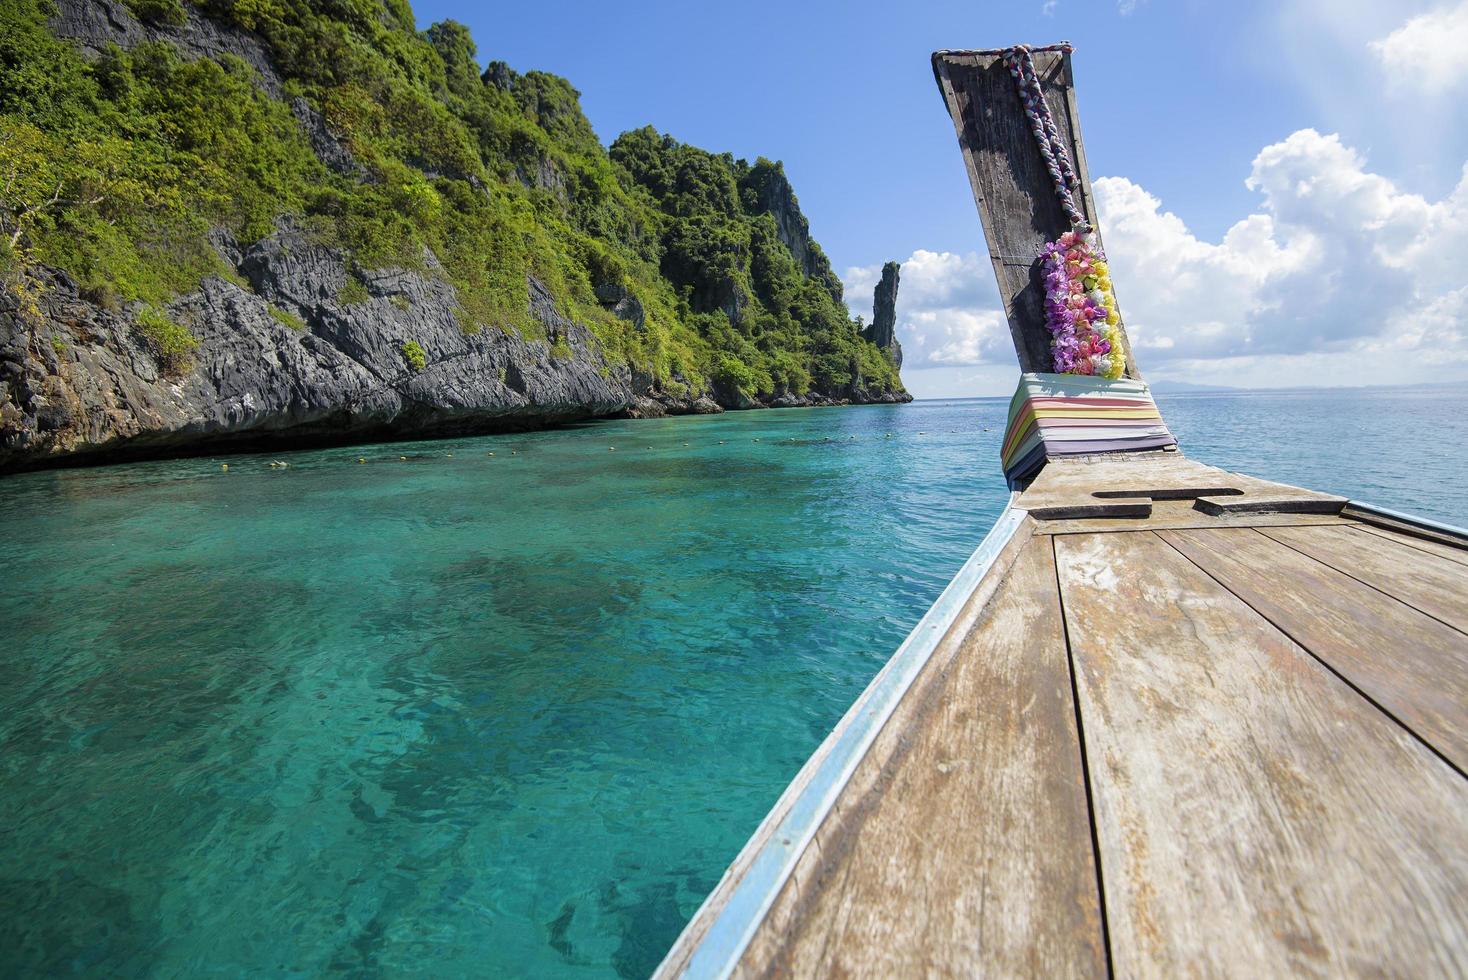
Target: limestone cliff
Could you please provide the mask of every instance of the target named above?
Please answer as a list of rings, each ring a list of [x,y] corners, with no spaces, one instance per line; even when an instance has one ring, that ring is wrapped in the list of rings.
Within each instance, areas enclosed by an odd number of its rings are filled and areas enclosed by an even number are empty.
[[[590,418],[911,399],[840,316],[841,289],[779,163],[738,161],[657,138],[619,140],[625,160],[598,144],[565,80],[492,62],[481,72],[464,28],[445,22],[419,34],[398,5],[385,6],[380,24],[336,23],[331,12],[293,6],[287,22],[243,26],[205,4],[108,0],[16,0],[45,14],[6,13],[5,27],[59,64],[68,85],[103,83],[85,94],[139,112],[141,87],[181,73],[153,51],[164,46],[191,63],[219,62],[225,74],[189,78],[218,87],[247,77],[237,110],[263,119],[245,140],[271,139],[270,111],[290,134],[271,160],[304,154],[309,183],[249,238],[226,221],[199,222],[199,211],[179,192],[180,216],[73,210],[43,224],[23,224],[24,202],[0,199],[0,227],[17,247],[0,258],[0,470],[237,448],[499,431]],[[337,218],[364,200],[405,189],[437,208],[407,223],[393,260],[374,259]],[[435,87],[388,74],[346,86],[317,71],[312,38],[356,37],[359,75],[415,45],[417,65],[440,65],[445,79]],[[182,289],[140,297],[107,270],[116,253],[137,280],[165,244],[207,268]],[[412,237],[425,219],[477,234],[484,222],[441,217],[450,207],[482,212],[506,238]],[[137,253],[70,249],[64,230],[81,237],[94,227]],[[383,108],[404,113],[404,128],[349,98],[374,84]],[[37,120],[67,117],[18,103],[15,87],[0,96],[0,114],[34,108]],[[162,317],[188,343],[170,350],[149,327]],[[503,243],[540,249],[501,269]],[[203,161],[230,181],[251,179],[221,159]],[[140,125],[128,138],[162,140],[183,137]],[[533,235],[521,222],[527,213],[550,216]],[[191,226],[203,228],[194,244],[177,237]],[[173,220],[157,243],[140,237]],[[415,144],[422,119],[438,128]],[[503,295],[521,297],[503,320]],[[376,118],[374,131],[341,122]],[[75,125],[108,126],[104,113]]]
[[[900,263],[889,261],[883,266],[881,278],[874,290],[874,306],[872,322],[864,329],[862,336],[889,354],[899,369],[902,363],[902,349],[895,336],[896,306],[900,275]]]

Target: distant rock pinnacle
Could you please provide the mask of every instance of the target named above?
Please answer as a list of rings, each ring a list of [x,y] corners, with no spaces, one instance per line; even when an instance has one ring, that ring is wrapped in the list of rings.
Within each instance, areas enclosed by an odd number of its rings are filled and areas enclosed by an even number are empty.
[[[873,321],[863,332],[863,336],[889,353],[897,367],[902,367],[902,350],[895,336],[895,310],[899,284],[900,263],[889,261],[883,267],[881,278],[875,289]]]

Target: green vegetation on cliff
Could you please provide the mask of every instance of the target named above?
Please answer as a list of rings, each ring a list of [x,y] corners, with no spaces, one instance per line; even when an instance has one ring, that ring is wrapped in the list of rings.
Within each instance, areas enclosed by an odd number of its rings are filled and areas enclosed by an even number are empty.
[[[13,293],[35,289],[27,268],[38,262],[65,269],[103,306],[138,301],[158,307],[212,275],[234,275],[208,242],[210,230],[222,227],[245,245],[270,234],[283,217],[348,252],[359,269],[436,263],[457,291],[462,329],[498,328],[533,334],[527,276],[542,282],[565,313],[593,328],[608,354],[650,375],[669,391],[711,382],[744,396],[898,390],[901,386],[889,357],[858,334],[841,301],[840,284],[804,224],[779,164],[708,153],[647,129],[624,133],[608,151],[596,138],[568,81],[536,71],[520,74],[495,61],[482,73],[467,29],[447,21],[420,33],[404,0],[197,0],[128,0],[128,8],[145,24],[186,38],[202,16],[261,38],[278,78],[266,79],[240,57],[196,58],[163,39],[89,58],[48,28],[51,0],[15,0],[0,7],[0,277]],[[607,307],[628,295],[641,315],[617,317]],[[169,347],[186,357],[187,340],[170,334]],[[323,152],[322,138],[348,151]]]

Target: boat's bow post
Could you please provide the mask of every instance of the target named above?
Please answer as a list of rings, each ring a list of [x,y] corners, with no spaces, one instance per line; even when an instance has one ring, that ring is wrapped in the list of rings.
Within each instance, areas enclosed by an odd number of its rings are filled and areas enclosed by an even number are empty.
[[[1024,486],[1047,461],[1058,456],[1176,448],[1137,368],[1106,265],[1076,108],[1069,43],[1046,46],[935,52],[931,59],[935,78],[952,117],[1022,371],[1001,456],[1011,486]]]
[[[1156,448],[1173,443],[1132,363],[1082,351],[1106,371],[1058,372],[1053,283],[1089,277],[1114,311],[1105,269],[1088,273],[1071,247],[1095,220],[1070,85],[1068,48],[1029,51],[938,52],[932,64],[958,130],[1023,371],[1004,446],[1006,475],[1024,484],[969,561],[797,775],[662,961],[654,978],[790,975],[1171,975],[1181,973],[1459,975],[1468,959],[1468,784],[1468,666],[1468,532],[1226,470]],[[1043,146],[1070,146],[1071,200],[1053,191]],[[1052,119],[1028,125],[1025,57]],[[1121,352],[1130,355],[1120,321],[1102,315]]]

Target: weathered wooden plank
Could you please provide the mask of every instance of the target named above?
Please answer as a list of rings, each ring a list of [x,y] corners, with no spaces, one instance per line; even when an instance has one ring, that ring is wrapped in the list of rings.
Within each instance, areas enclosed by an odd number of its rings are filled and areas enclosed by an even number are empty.
[[[1118,976],[1464,975],[1468,965],[1468,781],[1247,606],[1151,532],[1054,537],[1065,617],[1077,677],[1114,968]]]
[[[1263,533],[1376,588],[1381,590],[1461,631],[1468,632],[1468,567],[1405,545],[1362,535],[1348,528],[1261,528]]]
[[[1159,535],[1414,732],[1463,772],[1468,772],[1468,637],[1383,593],[1251,529],[1163,531]]]
[[[1389,530],[1396,531],[1415,540],[1431,540],[1457,549],[1468,548],[1468,532],[1460,528],[1416,516],[1393,511],[1357,501],[1350,501],[1342,510],[1342,515]]]
[[[1338,514],[1346,501],[1346,497],[1324,494],[1278,484],[1279,489],[1274,491],[1258,491],[1241,495],[1214,496],[1202,495],[1196,498],[1195,506],[1206,514],[1256,514],[1288,513]]]
[[[1410,535],[1364,522],[1357,525],[1358,529],[1364,532],[1393,541],[1405,546],[1415,548],[1460,564],[1468,565],[1468,549],[1441,541]]]
[[[896,714],[908,710],[902,694],[950,661],[1000,588],[1031,535],[1034,523],[1010,508],[998,521],[909,637],[866,688],[803,767],[750,838],[664,958],[654,976],[707,975],[718,970],[698,965],[728,953],[731,962],[742,946],[743,919],[732,921],[738,912],[752,912],[755,925],[767,911],[740,905],[747,898],[756,903],[773,901],[784,879],[780,874],[789,856],[800,858],[817,825],[824,819],[823,801],[826,793],[839,793],[846,780],[830,778],[833,766],[857,765],[869,749],[868,737],[875,739]],[[888,716],[881,707],[892,697],[899,698]],[[793,888],[799,886],[801,868],[792,869]],[[903,680],[915,664],[920,670],[914,678]]]
[[[1101,531],[1128,531],[1174,529],[1271,526],[1309,526],[1327,524],[1349,524],[1353,523],[1336,515],[1264,513],[1210,515],[1196,509],[1191,500],[1153,500],[1148,517],[1120,518],[1112,517],[1045,520],[1037,523],[1035,534],[1087,533]]]
[[[1188,458],[1179,453],[1162,451],[1083,456],[1053,460],[1044,467],[1016,503],[1040,521],[1103,517],[1138,518],[1150,516],[1153,500],[1190,499],[1208,515],[1255,512],[1261,508],[1269,512],[1335,513],[1340,510],[1346,499],[1222,470]],[[1218,508],[1217,501],[1231,501],[1227,509]]]
[[[1009,72],[998,53],[942,51],[933,54],[934,72],[954,123],[1022,371],[1051,371],[1050,335],[1044,324],[1044,288],[1037,259],[1044,244],[1070,229],[1069,221],[1059,203]],[[1038,52],[1033,55],[1037,76],[1063,145],[1067,146],[1082,186],[1079,204],[1092,226],[1097,224],[1077,119],[1069,95],[1073,87],[1068,57],[1058,52]],[[1128,357],[1127,377],[1137,377],[1132,359]],[[1124,348],[1131,350],[1122,327]]]
[[[912,690],[848,785],[840,802],[747,950],[739,970],[742,975],[841,976],[1003,975],[1096,976],[1105,973],[1105,957],[1087,806],[1051,548],[1048,539],[1033,539],[952,661]]]

